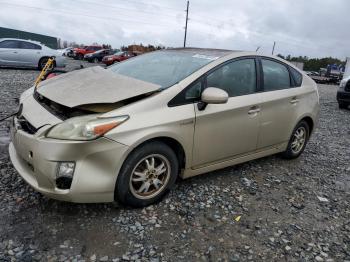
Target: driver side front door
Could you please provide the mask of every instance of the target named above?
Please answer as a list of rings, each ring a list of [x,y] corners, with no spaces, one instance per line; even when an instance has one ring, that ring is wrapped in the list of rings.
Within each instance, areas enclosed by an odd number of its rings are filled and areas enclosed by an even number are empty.
[[[207,74],[206,81],[206,86],[220,88],[226,91],[229,96],[227,104],[208,104],[204,110],[199,109],[195,106],[196,121],[195,126],[192,166],[195,169],[227,160],[255,151],[257,146],[259,127],[260,104],[259,95],[257,92],[257,66],[255,58],[245,58],[226,63],[213,70]]]

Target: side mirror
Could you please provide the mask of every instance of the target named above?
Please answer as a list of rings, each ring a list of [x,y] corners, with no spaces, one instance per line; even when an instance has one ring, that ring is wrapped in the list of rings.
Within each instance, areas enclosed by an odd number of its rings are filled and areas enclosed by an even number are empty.
[[[202,93],[201,97],[201,101],[202,102],[198,103],[198,109],[201,111],[205,109],[208,104],[223,104],[227,103],[229,97],[227,92],[221,89],[214,87],[207,87]]]
[[[229,97],[227,92],[221,89],[213,87],[207,87],[202,93],[201,97],[201,101],[207,104],[223,104],[227,103]]]

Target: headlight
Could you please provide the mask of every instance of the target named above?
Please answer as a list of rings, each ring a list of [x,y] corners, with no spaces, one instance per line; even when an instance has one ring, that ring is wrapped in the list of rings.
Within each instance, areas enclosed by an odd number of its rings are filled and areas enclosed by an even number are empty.
[[[97,114],[92,114],[94,115],[90,115],[79,117],[74,117],[67,120],[57,125],[50,129],[46,135],[46,137],[51,138],[67,140],[92,140],[98,138],[127,120],[130,116],[124,116],[105,118],[100,118],[101,115]]]

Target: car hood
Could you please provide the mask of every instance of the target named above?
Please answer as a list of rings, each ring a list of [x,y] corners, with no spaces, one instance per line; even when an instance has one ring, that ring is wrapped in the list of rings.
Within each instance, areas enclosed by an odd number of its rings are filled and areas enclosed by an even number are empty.
[[[57,103],[71,108],[83,105],[106,103],[116,103],[131,98],[159,90],[161,86],[129,77],[117,74],[108,69],[104,69],[99,66],[78,70],[64,74],[58,76],[42,82],[38,85],[37,92],[43,96]]]

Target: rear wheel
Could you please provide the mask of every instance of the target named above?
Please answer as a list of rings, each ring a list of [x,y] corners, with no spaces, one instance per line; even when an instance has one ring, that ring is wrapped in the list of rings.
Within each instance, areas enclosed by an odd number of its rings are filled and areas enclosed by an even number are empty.
[[[144,145],[138,148],[130,154],[124,163],[117,178],[115,193],[116,200],[123,204],[138,207],[143,207],[154,203],[160,200],[173,186],[176,180],[178,172],[178,160],[173,150],[165,144],[160,142],[153,142]]]
[[[347,109],[348,108],[348,104],[347,103],[339,102],[339,109]]]
[[[282,157],[286,158],[287,159],[293,159],[299,157],[300,155],[304,150],[308,141],[310,134],[310,130],[309,126],[306,121],[302,121],[297,124],[297,125],[293,131],[292,135],[288,144],[287,149],[286,151],[282,153]]]
[[[38,65],[38,69],[41,70],[44,68],[49,59],[48,57],[44,57],[40,59]],[[55,62],[54,62],[49,69],[50,70],[54,69],[55,65]]]
[[[99,62],[98,58],[94,58],[93,61],[94,63],[98,63]]]

